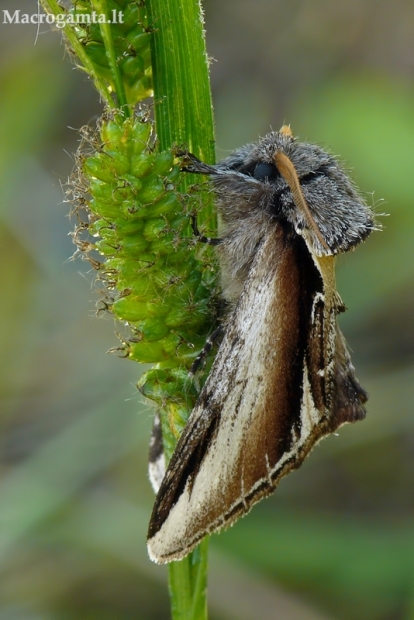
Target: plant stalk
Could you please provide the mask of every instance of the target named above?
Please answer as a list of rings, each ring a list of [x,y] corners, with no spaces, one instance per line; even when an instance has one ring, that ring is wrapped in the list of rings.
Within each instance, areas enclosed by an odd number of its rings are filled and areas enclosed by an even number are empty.
[[[149,23],[153,30],[152,47],[152,57],[156,128],[161,150],[170,149],[175,145],[182,145],[202,160],[210,163],[214,163],[214,130],[208,64],[204,36],[201,4],[196,0],[147,0],[146,4],[149,12]],[[195,551],[181,561],[171,563],[169,567],[169,585],[173,620],[207,620],[206,594],[207,586],[207,556],[208,542],[206,538]],[[207,221],[211,224],[211,206],[207,205],[199,215],[201,221]],[[185,191],[193,181],[190,175],[185,175],[181,187]]]

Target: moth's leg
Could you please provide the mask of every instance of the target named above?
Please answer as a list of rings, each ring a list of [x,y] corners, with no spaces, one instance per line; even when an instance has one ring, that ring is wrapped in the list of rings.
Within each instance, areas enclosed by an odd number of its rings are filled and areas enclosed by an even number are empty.
[[[165,474],[166,469],[161,422],[159,412],[156,411],[151,435],[149,451],[148,473],[151,484],[155,493],[157,493]]]
[[[199,242],[211,245],[218,245],[222,243],[222,239],[218,238],[212,238],[201,235],[198,228],[196,216],[192,213],[191,218],[192,226],[194,235],[198,240]]]
[[[190,371],[188,376],[193,377],[199,368],[202,363],[210,352],[214,344],[224,333],[225,329],[223,325],[219,325],[212,333],[208,338],[202,350],[193,363]]]
[[[219,325],[208,338],[202,350],[193,363],[188,375],[193,378],[202,363],[210,352],[215,342],[223,335],[224,329],[223,325]],[[216,246],[223,242],[221,238],[210,238],[200,234],[197,223],[196,215],[192,214],[191,219],[194,236],[197,237],[198,242]]]

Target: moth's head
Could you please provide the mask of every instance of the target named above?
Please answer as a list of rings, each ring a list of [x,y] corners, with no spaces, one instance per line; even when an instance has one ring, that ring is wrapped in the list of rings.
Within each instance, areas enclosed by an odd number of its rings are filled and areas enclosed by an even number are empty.
[[[228,157],[220,162],[217,167],[221,169],[232,170],[247,177],[263,183],[269,183],[276,187],[284,185],[282,176],[276,164],[275,157],[276,153],[281,152],[286,154],[290,152],[295,141],[289,126],[283,126],[279,132],[272,132],[263,137],[259,142],[247,145],[235,151]]]
[[[295,233],[303,237],[310,251],[318,256],[329,255],[350,250],[367,237],[375,227],[372,212],[360,196],[352,182],[339,165],[336,158],[318,146],[301,142],[294,138],[289,127],[284,126],[277,132],[271,132],[257,142],[239,148],[215,166],[207,166],[193,159],[192,171],[211,175],[212,182],[218,198],[217,207],[225,222],[232,222],[251,217],[258,211],[263,212],[276,223],[280,220],[287,222]]]

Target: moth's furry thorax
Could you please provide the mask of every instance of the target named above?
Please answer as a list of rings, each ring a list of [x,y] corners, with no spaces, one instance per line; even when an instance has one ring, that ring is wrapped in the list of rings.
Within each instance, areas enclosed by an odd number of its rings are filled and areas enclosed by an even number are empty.
[[[217,207],[219,215],[219,235],[222,240],[219,251],[224,294],[229,301],[236,299],[240,292],[259,241],[263,238],[268,228],[283,225],[290,227],[293,234],[302,236],[311,254],[318,256],[331,255],[352,250],[371,233],[375,226],[372,210],[361,197],[353,183],[343,170],[335,157],[316,145],[300,142],[282,130],[269,133],[256,143],[246,145],[238,149],[214,166],[208,166],[192,157],[191,171],[210,174],[212,185],[217,197]],[[314,225],[310,226],[309,217],[299,206],[287,182],[275,163],[276,153],[281,153],[289,159],[297,175],[302,193]]]

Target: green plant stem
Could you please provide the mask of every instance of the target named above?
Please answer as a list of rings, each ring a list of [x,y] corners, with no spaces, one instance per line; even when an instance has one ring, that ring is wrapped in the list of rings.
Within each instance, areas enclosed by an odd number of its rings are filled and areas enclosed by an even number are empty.
[[[206,601],[207,587],[208,549],[208,538],[205,538],[200,544],[196,550],[181,561],[171,563],[169,567],[169,587],[171,600],[172,620],[202,620],[207,619],[207,599]]]
[[[123,109],[125,115],[130,117],[130,111],[127,104],[127,100],[124,86],[118,65],[115,48],[112,37],[111,25],[106,21],[105,23],[101,23],[99,24],[106,51],[115,89],[117,98],[118,107]],[[92,8],[99,14],[108,15],[107,8],[107,4],[106,0],[91,0]]]
[[[203,27],[201,7],[197,0],[147,0],[150,23],[154,31],[152,41],[152,56],[156,126],[161,149],[168,149],[174,144],[185,144],[191,152],[204,161],[213,163],[215,158],[214,145],[214,130],[208,64],[203,33]],[[188,185],[193,181],[188,178],[183,181]]]
[[[103,80],[96,75],[95,69],[93,64],[90,60],[76,34],[73,25],[69,24],[64,24],[63,31],[75,53],[83,65],[84,69],[92,78],[97,89],[101,94],[105,101],[110,107],[115,108],[116,106],[109,89],[104,80]],[[66,13],[58,3],[56,0],[39,0],[46,13],[51,14],[57,17],[60,15],[66,15]]]
[[[201,6],[197,0],[147,0],[146,5],[148,9],[150,25],[153,29],[152,46],[152,58],[156,127],[161,150],[170,148],[174,145],[185,145],[191,152],[204,161],[214,163],[214,131],[208,65],[204,39]],[[205,539],[196,550],[180,562],[171,563],[169,569],[169,581],[172,615],[173,620],[205,620],[207,616],[206,594],[207,584],[207,559],[208,541]],[[200,221],[212,220],[211,207],[207,205],[201,214]],[[181,186],[185,191],[193,181],[190,175],[186,175]]]

